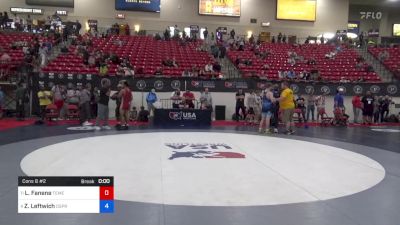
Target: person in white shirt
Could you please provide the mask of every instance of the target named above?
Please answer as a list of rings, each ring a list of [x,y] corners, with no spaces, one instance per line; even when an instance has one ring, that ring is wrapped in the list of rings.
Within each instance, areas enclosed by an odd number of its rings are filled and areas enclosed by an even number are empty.
[[[205,65],[205,72],[213,72],[213,66],[209,61],[209,63]]]
[[[182,99],[182,95],[181,94],[180,89],[176,89],[171,95],[171,98],[170,98],[172,101],[172,107],[175,109],[179,109],[181,104]]]

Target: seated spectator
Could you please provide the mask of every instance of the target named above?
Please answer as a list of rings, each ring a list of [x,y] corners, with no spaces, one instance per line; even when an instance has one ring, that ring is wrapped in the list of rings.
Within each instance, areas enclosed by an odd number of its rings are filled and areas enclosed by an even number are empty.
[[[200,69],[196,66],[198,65],[194,65],[192,66],[191,75],[193,77],[198,77],[200,72]]]
[[[135,74],[135,73],[134,69],[132,69],[128,67],[123,67],[124,72],[124,76],[134,76]]]
[[[149,120],[149,116],[150,114],[148,110],[147,110],[142,106],[141,105],[140,110],[138,114],[137,121],[140,122],[148,122]]]
[[[162,40],[162,39],[159,33],[156,33],[154,39],[157,41]]]
[[[161,67],[157,67],[154,73],[154,75],[162,75],[163,73],[162,68]]]
[[[359,61],[356,65],[356,69],[358,70],[362,70],[364,67],[364,63],[360,61],[360,63]]]
[[[185,69],[182,73],[182,77],[191,77],[191,74],[188,69]]]
[[[384,62],[386,59],[390,58],[389,52],[387,50],[383,50],[385,51],[380,52],[378,56],[379,61]]]
[[[213,65],[213,71],[217,73],[220,73],[222,69],[222,68],[219,62],[217,60]]]
[[[296,75],[294,71],[295,70],[290,70],[287,74],[287,76],[286,77],[291,80],[296,79]]]
[[[341,83],[349,83],[350,81],[344,77],[340,77],[342,78],[338,81]]]
[[[175,58],[176,57],[173,57],[172,62],[172,66],[176,68],[178,67],[178,64]]]
[[[368,64],[365,68],[365,72],[374,72],[374,69],[372,65]]]
[[[170,59],[168,58],[164,60],[163,59],[162,63],[164,66],[169,67],[173,67],[173,61]]]
[[[108,75],[108,65],[106,63],[102,63],[99,68],[99,72],[100,76],[103,76]]]
[[[291,66],[295,66],[296,62],[297,61],[293,58],[288,58],[288,62]]]
[[[211,62],[208,62],[205,66],[204,71],[207,72],[213,72],[213,64],[212,66]]]
[[[360,76],[357,80],[357,82],[365,82],[365,79],[364,78]]]
[[[11,58],[9,54],[5,52],[1,55],[0,59],[0,63],[1,63],[5,64],[11,61]]]
[[[189,90],[185,90],[187,91],[183,94],[183,96],[185,103],[185,108],[189,108],[194,109],[195,107],[194,103],[195,97],[193,93]]]
[[[125,74],[124,68],[122,66],[118,65],[117,67],[116,74],[118,76],[124,76]]]
[[[316,65],[316,60],[313,58],[312,58],[308,60],[307,63],[309,65]]]
[[[120,59],[115,53],[111,53],[110,58],[109,58],[112,63],[115,64],[120,64]]]
[[[95,67],[95,58],[93,54],[90,54],[89,58],[88,59],[88,66],[91,67]]]

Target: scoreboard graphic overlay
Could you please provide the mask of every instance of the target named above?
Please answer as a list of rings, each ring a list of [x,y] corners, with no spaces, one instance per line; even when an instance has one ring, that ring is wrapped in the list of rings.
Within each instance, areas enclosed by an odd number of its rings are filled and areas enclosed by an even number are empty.
[[[18,177],[18,213],[114,213],[114,177]]]
[[[241,1],[239,0],[199,0],[199,14],[204,15],[228,16],[235,17],[240,17],[241,13]]]

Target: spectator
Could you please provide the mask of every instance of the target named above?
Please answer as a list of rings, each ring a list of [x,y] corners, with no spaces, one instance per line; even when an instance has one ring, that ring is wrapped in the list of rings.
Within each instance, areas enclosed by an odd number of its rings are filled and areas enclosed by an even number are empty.
[[[309,121],[310,119],[310,113],[311,115],[312,121],[315,121],[315,116],[314,118],[315,112],[316,98],[313,93],[310,93],[307,98],[307,110],[306,121]]]
[[[109,126],[108,122],[109,118],[109,102],[111,91],[110,87],[111,83],[112,82],[108,79],[102,79],[101,82],[101,87],[99,91],[99,98],[97,102],[98,106],[97,107],[97,113],[96,124],[95,129],[98,130],[103,129],[108,130],[112,129]],[[102,121],[103,123],[101,128],[100,126],[100,122]]]
[[[232,29],[230,33],[230,37],[231,39],[235,39],[235,34],[236,34],[234,29]]]
[[[108,75],[108,65],[106,63],[102,63],[99,68],[99,74],[100,76],[104,76]]]
[[[207,26],[203,32],[203,36],[206,41],[208,37],[208,31]]]
[[[375,96],[374,98],[373,109],[373,122],[375,123],[379,123],[380,111],[381,110],[380,105],[381,100],[382,102],[382,97]]]
[[[277,40],[278,38],[278,43],[281,43],[282,39],[282,34],[283,33],[279,32],[278,36]]]
[[[287,38],[285,34],[284,34],[282,38],[282,42],[285,43],[286,43]]]
[[[359,123],[360,121],[359,122],[359,117],[362,111],[362,104],[361,99],[359,94],[357,94],[353,97],[352,101],[353,109],[354,119],[354,123]]]
[[[278,101],[275,99],[280,99],[280,90],[279,85],[275,84],[272,88],[273,97],[276,101],[273,102],[272,112],[271,123],[272,128],[273,126],[273,131],[274,133],[278,133],[279,121],[279,107],[280,109],[279,101]]]
[[[380,110],[381,116],[380,114],[381,122],[384,122],[386,118],[389,114],[389,107],[391,103],[392,105],[392,102],[389,96],[387,94],[382,100],[380,104]]]
[[[275,37],[276,36],[273,36],[271,42],[272,43],[274,44],[276,42]]]
[[[57,110],[59,111],[60,119],[63,118],[64,114],[63,108],[64,106],[64,102],[66,98],[67,92],[61,85],[57,84],[53,86],[51,90],[53,94],[53,101],[56,106],[57,106]]]
[[[273,92],[270,90],[271,86],[272,85],[268,84],[267,83],[265,91],[263,91],[261,102],[262,102],[261,107],[261,121],[259,127],[259,132],[261,133],[266,132],[264,133],[269,134],[271,133],[270,126],[270,121],[273,114],[272,115],[273,107],[273,103],[275,100],[273,96]],[[265,123],[265,128],[263,131],[263,127]]]
[[[306,109],[305,102],[306,104],[304,97],[301,96],[303,95],[298,95],[298,98],[296,100],[296,108],[298,111],[297,115],[298,113],[299,122],[304,122],[306,119]]]
[[[185,69],[182,73],[182,77],[191,77],[191,74],[188,69]]]
[[[290,70],[287,75],[287,78],[291,80],[292,80],[296,79],[296,75],[294,71],[295,70]]]
[[[344,103],[344,99],[342,94],[342,90],[338,89],[340,90],[337,90],[337,93],[334,98],[334,107],[335,109],[338,108],[342,110],[343,111],[345,110]]]
[[[128,128],[128,124],[130,116],[129,117],[129,112],[131,108],[131,103],[133,99],[132,93],[129,87],[128,80],[127,82],[126,80],[122,82],[122,89],[117,96],[121,98],[120,114],[121,120],[121,129],[123,130],[127,130]]]
[[[173,57],[172,62],[172,67],[178,68],[178,64],[175,58],[176,57]]]
[[[148,108],[149,113],[150,111],[150,116],[154,115],[155,107],[154,105],[157,101],[158,100],[156,92],[154,88],[147,94],[146,99],[147,104]]]
[[[364,124],[371,124],[372,122],[372,117],[374,113],[374,98],[369,90],[368,92],[367,90],[365,97],[364,95],[361,101],[362,103],[363,112],[363,116]]]
[[[179,109],[180,107],[180,103],[182,99],[180,89],[176,89],[172,94],[171,97],[172,103],[172,107],[175,109]]]
[[[245,103],[244,105],[245,94],[242,89],[241,90],[240,88],[236,94],[236,104],[235,111],[236,121],[238,122],[241,116],[240,116],[239,112],[241,111],[242,115],[243,113],[243,118],[246,118]]]
[[[1,85],[0,87],[0,119],[4,118],[3,117],[3,113],[5,100],[5,95],[3,91],[2,90]]]
[[[154,75],[161,76],[163,73],[163,71],[161,67],[157,67],[154,73]]]
[[[209,61],[205,66],[204,72],[205,71],[206,73],[210,73],[213,72],[213,66]]]
[[[257,123],[261,113],[260,112],[260,102],[257,95],[256,94],[254,90],[252,90],[248,96],[246,100],[246,104],[249,109],[252,108],[254,112],[255,116],[255,120],[257,120]]]
[[[203,92],[201,94],[200,100],[202,107],[202,109],[207,109],[212,111],[213,109],[213,105],[211,93],[209,93],[209,89],[207,88],[205,88]]]
[[[150,114],[148,110],[144,110],[146,109],[142,106],[141,105],[140,110],[138,114],[137,121],[140,122],[148,122],[149,120],[149,116]]]
[[[216,60],[213,66],[213,71],[217,73],[220,73],[222,69],[222,68],[219,62],[217,61]]]
[[[79,93],[79,114],[80,122],[82,126],[89,126],[93,125],[93,124],[89,122],[90,116],[91,118],[90,111],[90,102],[91,98],[90,87],[91,86],[87,84],[84,88],[81,84],[78,85]]]
[[[320,118],[322,119],[324,113],[326,112],[325,107],[326,95],[328,94],[324,93],[323,94],[317,97],[316,98],[317,115],[317,120],[318,122]]]
[[[185,101],[185,109],[187,105],[188,108],[194,109],[195,107],[194,102],[195,98],[193,93],[189,90],[185,90],[187,91],[183,94],[183,97]]]
[[[293,90],[289,89],[289,85],[285,80],[281,85],[282,90],[281,95],[279,99],[280,103],[280,108],[282,111],[282,120],[285,125],[286,129],[285,134],[290,135],[294,133],[294,129],[293,116],[295,107]]]
[[[379,61],[383,62],[391,57],[390,56],[390,55],[388,51],[386,50],[382,51],[378,54],[378,57]]]
[[[115,116],[116,120],[118,121],[118,125],[117,126],[119,125],[120,127],[120,117],[121,119],[120,115],[121,99],[119,96],[119,92],[122,90],[122,86],[121,81],[117,86],[117,90],[110,98],[115,101],[116,101]]]
[[[16,90],[16,113],[17,121],[23,121],[25,118],[25,105],[27,97],[27,95],[26,84],[20,82]]]
[[[46,90],[44,85],[40,85],[39,90],[38,94],[37,92],[38,99],[39,97],[40,112],[41,118],[40,122],[42,122],[45,120],[46,114],[46,110],[47,106],[51,104],[52,102],[52,94],[51,92]]]

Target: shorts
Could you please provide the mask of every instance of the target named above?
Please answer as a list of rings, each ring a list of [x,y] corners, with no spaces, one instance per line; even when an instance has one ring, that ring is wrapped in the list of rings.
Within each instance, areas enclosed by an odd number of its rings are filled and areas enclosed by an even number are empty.
[[[373,109],[364,109],[363,112],[363,116],[365,116],[372,117],[373,115]]]
[[[272,112],[270,111],[266,112],[262,112],[261,115],[262,120],[263,119],[269,117],[273,116],[272,115]]]
[[[284,109],[282,112],[282,122],[285,123],[289,122],[293,122],[293,119],[294,109]]]

